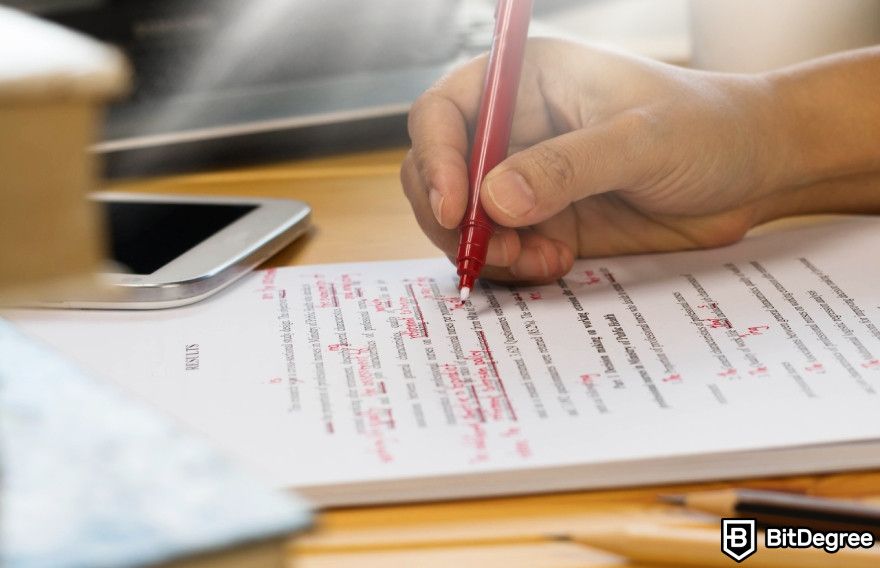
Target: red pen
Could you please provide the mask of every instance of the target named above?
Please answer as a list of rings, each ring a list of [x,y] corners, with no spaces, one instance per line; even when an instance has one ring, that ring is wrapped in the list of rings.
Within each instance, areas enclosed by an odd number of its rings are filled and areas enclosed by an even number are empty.
[[[457,259],[457,272],[460,277],[459,285],[461,301],[467,300],[485,262],[489,241],[494,231],[494,224],[485,212],[480,202],[480,188],[485,175],[504,159],[507,154],[532,5],[532,0],[499,0],[496,9],[496,22],[470,158],[469,171],[469,201],[465,216],[460,226],[461,235]]]

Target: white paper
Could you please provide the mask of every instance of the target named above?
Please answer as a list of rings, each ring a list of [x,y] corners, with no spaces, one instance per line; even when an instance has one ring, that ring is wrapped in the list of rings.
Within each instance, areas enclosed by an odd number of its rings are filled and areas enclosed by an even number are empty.
[[[577,261],[574,271],[554,285],[514,289],[481,283],[467,305],[458,302],[453,269],[445,259],[298,267],[258,272],[218,297],[190,307],[151,313],[32,311],[7,314],[27,332],[41,338],[86,366],[192,425],[278,486],[301,488],[481,472],[547,468],[880,439],[880,271],[873,259],[880,235],[878,220],[862,218],[756,238],[719,250]]]

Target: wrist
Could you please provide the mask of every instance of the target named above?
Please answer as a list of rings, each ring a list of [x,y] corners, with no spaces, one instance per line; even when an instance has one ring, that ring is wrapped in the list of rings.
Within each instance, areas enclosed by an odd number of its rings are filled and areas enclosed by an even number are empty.
[[[730,109],[735,109],[733,121],[734,128],[733,137],[742,141],[741,148],[748,148],[748,199],[760,199],[772,197],[779,193],[784,193],[799,184],[797,176],[800,169],[798,152],[788,141],[790,136],[786,111],[777,91],[777,85],[766,75],[728,75],[721,79],[725,82],[728,96],[731,100]]]
[[[734,121],[739,137],[744,137],[750,154],[749,167],[751,177],[748,181],[750,189],[746,205],[752,212],[755,225],[774,219],[803,213],[804,198],[829,166],[820,166],[812,156],[815,151],[799,124],[798,113],[793,104],[790,85],[775,74],[768,73],[751,75],[723,75],[732,109],[740,109]]]
[[[755,166],[763,174],[760,195],[774,195],[799,185],[798,176],[800,172],[798,150],[790,144],[789,119],[784,101],[780,99],[776,83],[767,75],[759,74],[748,77],[747,105],[750,110],[756,155]]]
[[[880,57],[851,52],[764,74],[760,78],[773,98],[773,122],[782,137],[779,141],[785,156],[780,183],[785,188],[807,187],[853,176],[869,175],[880,171],[880,111],[876,105],[877,73],[880,69]]]
[[[759,76],[770,101],[771,126],[778,134],[777,141],[780,155],[778,173],[778,189],[788,193],[798,188],[807,187],[834,175],[840,169],[826,152],[822,152],[821,133],[822,126],[815,121],[814,111],[808,97],[804,98],[799,79],[786,72],[771,72]]]

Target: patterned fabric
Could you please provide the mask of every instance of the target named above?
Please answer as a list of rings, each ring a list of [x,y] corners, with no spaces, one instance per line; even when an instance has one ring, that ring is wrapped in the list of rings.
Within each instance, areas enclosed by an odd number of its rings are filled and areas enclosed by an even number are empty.
[[[0,453],[3,471],[0,499],[0,565],[7,567],[67,567],[142,566],[216,548],[281,536],[303,529],[311,519],[306,505],[295,497],[272,491],[218,455],[205,441],[185,431],[145,403],[128,398],[116,387],[96,381],[45,348],[21,336],[8,323],[0,320]]]

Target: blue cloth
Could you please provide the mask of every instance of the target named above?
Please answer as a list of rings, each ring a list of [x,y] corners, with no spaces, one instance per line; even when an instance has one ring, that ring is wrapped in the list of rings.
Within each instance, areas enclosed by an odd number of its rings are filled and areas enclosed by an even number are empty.
[[[292,495],[274,492],[237,468],[205,442],[144,403],[125,396],[116,386],[99,382],[45,348],[21,336],[9,323],[0,320],[0,454],[3,472],[0,499],[0,566],[16,568],[142,566],[215,549],[292,533],[308,526],[311,514],[304,503]]]

